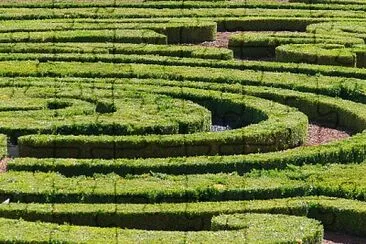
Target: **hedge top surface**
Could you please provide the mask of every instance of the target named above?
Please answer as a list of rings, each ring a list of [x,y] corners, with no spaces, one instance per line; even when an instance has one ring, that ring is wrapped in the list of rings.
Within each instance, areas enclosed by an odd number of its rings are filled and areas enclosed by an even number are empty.
[[[27,158],[8,159],[8,172],[0,174],[0,202],[10,200],[10,205],[0,205],[0,216],[17,220],[0,219],[0,241],[88,242],[243,242],[256,243],[285,242],[320,243],[323,232],[319,222],[302,217],[253,214],[257,212],[306,216],[320,220],[326,229],[341,230],[364,236],[366,187],[364,174],[366,162],[366,71],[359,68],[308,65],[290,63],[223,60],[232,58],[232,51],[190,46],[171,46],[166,43],[198,43],[215,40],[217,30],[270,31],[264,34],[247,33],[254,38],[249,44],[272,49],[279,44],[337,44],[352,48],[351,54],[343,53],[346,60],[362,61],[365,36],[364,28],[366,7],[359,3],[365,0],[322,0],[279,3],[274,0],[224,1],[203,1],[75,0],[45,1],[37,0],[5,1],[0,2],[0,100],[0,134],[0,156],[6,153],[7,139],[14,143],[19,137],[20,154],[53,159]],[[309,120],[345,128],[357,134],[346,140],[313,147],[300,147],[285,151],[276,151],[301,145],[305,139]],[[337,21],[338,28],[335,32],[312,31],[295,33],[271,31],[305,31],[306,25]],[[231,130],[209,133],[211,124],[230,124]],[[113,157],[147,157],[143,159],[95,160],[105,155]],[[358,25],[357,29],[338,22],[346,19]],[[89,159],[56,159],[60,156],[76,158],[80,154]],[[246,38],[236,40],[239,48],[245,46]],[[350,199],[328,199],[317,195],[334,196]],[[109,226],[115,228],[98,228],[89,226]],[[283,199],[296,195],[298,199]],[[5,160],[0,162],[0,171],[3,167]],[[275,151],[270,153],[242,154]],[[256,201],[233,201],[251,199]]]
[[[281,171],[275,170],[255,170],[242,176],[235,173],[227,174],[213,174],[181,175],[175,176],[152,172],[148,175],[133,176],[129,175],[122,177],[113,174],[105,175],[95,175],[91,177],[82,176],[69,178],[56,173],[9,172],[0,176],[2,198],[10,197],[12,201],[50,203],[54,202],[119,203],[129,202],[136,203],[171,202],[209,201],[218,200],[266,199],[275,198],[280,198],[292,196],[323,195],[353,199],[366,200],[365,174],[366,163],[345,165],[337,164],[324,166],[316,165],[299,167],[293,166]]]
[[[191,133],[210,130],[211,113],[206,109],[190,101],[173,98],[163,95],[157,95],[135,91],[120,90],[115,92],[116,96],[112,97],[114,91],[107,91],[103,93],[95,91],[89,95],[88,90],[84,90],[84,94],[73,95],[71,91],[76,88],[65,87],[61,88],[38,87],[19,88],[13,87],[3,88],[0,91],[2,102],[0,106],[1,120],[1,130],[5,133],[13,133],[10,131],[20,131],[17,133],[50,133],[54,132],[63,133],[89,134],[110,133],[125,135],[138,134],[164,134]]]
[[[225,231],[231,229],[229,226],[220,228],[224,231],[180,232],[164,231],[127,230],[112,228],[101,228],[63,225],[58,225],[39,222],[33,223],[21,220],[12,220],[0,219],[1,226],[6,226],[7,229],[6,234],[1,234],[0,240],[7,242],[15,241],[30,242],[34,241],[53,242],[66,242],[89,243],[101,242],[106,243],[156,243],[167,242],[171,243],[192,242],[217,243],[219,241],[226,243],[266,243],[274,241],[279,242],[294,243],[300,241],[304,243],[320,243],[323,235],[323,229],[319,222],[301,217],[278,215],[252,214],[247,214],[242,221],[247,223],[249,227],[243,226],[235,231]],[[218,227],[221,219],[219,218],[213,220],[213,224],[214,228]],[[238,215],[233,217],[237,220],[242,216]],[[267,230],[263,233],[263,227]]]
[[[277,46],[287,44],[314,44],[318,43],[329,44],[342,44],[348,46],[356,44],[364,44],[364,40],[359,38],[353,37],[336,36],[332,35],[328,35],[324,33],[321,34],[288,32],[276,32],[272,33],[242,33],[231,35],[229,41],[229,47],[252,46]]]

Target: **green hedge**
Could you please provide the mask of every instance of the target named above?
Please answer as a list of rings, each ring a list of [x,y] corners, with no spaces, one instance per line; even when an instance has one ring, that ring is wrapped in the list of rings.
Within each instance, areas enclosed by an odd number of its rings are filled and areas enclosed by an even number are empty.
[[[348,66],[361,68],[366,66],[366,47],[361,45],[350,48],[346,48],[342,45],[333,44],[323,45],[295,44],[291,44],[289,45],[284,45],[276,47],[276,60],[284,62],[309,63],[332,65]]]
[[[323,34],[325,33],[340,36],[355,38],[360,38],[366,40],[366,25],[363,21],[359,22],[350,20],[346,20],[342,21],[336,21],[331,23],[329,22],[313,24],[307,26],[306,30],[307,32]]]
[[[63,31],[41,32],[22,32],[0,33],[0,41],[9,43],[20,42],[106,42],[139,43],[167,44],[167,37],[163,35],[150,30],[74,30],[76,31],[70,30],[72,31]]]
[[[124,22],[124,20],[116,19],[96,22],[94,19],[73,19],[72,21],[68,19],[60,19],[56,20],[40,20],[18,21],[4,21],[0,29],[0,37],[3,42],[10,41],[29,41],[33,39],[53,42],[62,40],[65,41],[75,41],[76,38],[80,39],[89,37],[90,42],[94,40],[100,41],[129,42],[135,42],[131,36],[142,37],[148,40],[154,36],[160,38],[159,41],[147,43],[156,43],[161,44],[166,42],[175,44],[180,43],[196,43],[215,40],[217,23],[211,21],[203,20],[191,21],[193,20],[184,20],[168,21],[146,22]],[[160,36],[152,31],[162,34]],[[167,40],[163,41],[165,35]],[[26,35],[30,36],[26,40]]]
[[[15,7],[32,8],[54,8],[58,9],[67,8],[94,7],[136,8],[158,8],[175,9],[179,8],[183,9],[198,8],[247,8],[286,9],[309,9],[308,4],[292,2],[290,3],[284,2],[280,4],[275,1],[269,1],[249,0],[246,2],[235,2],[219,0],[210,1],[206,0],[200,1],[195,0],[185,1],[183,2],[175,0],[150,0],[142,2],[130,0],[131,1],[117,1],[106,0],[97,2],[93,1],[79,1],[71,2],[73,1],[43,2],[32,1],[22,2],[5,2],[0,4],[0,7],[9,8]],[[311,7],[311,9],[326,10],[340,9],[347,10],[364,10],[365,8],[361,5],[356,4],[351,2],[346,5],[326,4],[319,2],[316,5]]]
[[[289,164],[299,165],[308,164],[341,162],[342,163],[362,162],[365,158],[366,152],[365,134],[361,134],[348,139],[319,146],[307,147],[302,147],[282,152],[243,155],[225,156],[209,156],[176,158],[158,159],[118,159],[112,160],[90,159],[59,159],[51,158],[47,159],[27,158],[17,158],[8,162],[8,169],[16,171],[31,171],[35,172],[40,171],[46,172],[55,171],[68,176],[85,175],[91,176],[95,173],[107,174],[110,173],[115,173],[123,176],[129,174],[142,174],[152,172],[160,172],[170,174],[195,174],[229,172],[235,171],[242,174],[253,169],[283,169]]]
[[[234,92],[238,92],[242,93],[243,91],[247,94],[273,100],[297,107],[306,114],[313,120],[319,121],[332,124],[336,126],[342,126],[360,132],[365,129],[364,110],[363,105],[335,99],[320,96],[312,94],[299,93],[292,91],[271,88],[271,90],[263,88],[256,88],[252,87],[246,88],[239,86],[200,83],[194,82],[188,83],[185,81],[187,85],[193,87]],[[203,77],[208,80],[212,81],[224,79],[223,73],[219,73],[218,70],[211,69],[209,72],[204,73],[204,69],[188,68],[191,70],[200,70],[200,72],[194,72],[191,79],[199,81]],[[283,83],[286,76],[290,82],[291,76],[291,87],[294,87],[294,82],[296,78],[301,86],[307,86],[311,84],[311,78],[286,74],[280,74],[278,81]],[[328,80],[330,86],[334,86],[335,78],[323,77],[314,77],[312,86],[319,90],[322,83]],[[152,80],[149,84],[150,90],[152,85],[166,86],[166,85],[179,87],[178,94],[182,94],[181,90],[182,82],[167,82]],[[351,86],[349,92],[345,93],[345,79],[339,80],[342,89],[344,97],[353,97],[357,96],[358,91],[352,91]],[[170,71],[175,77],[179,77],[179,71],[183,74],[179,67],[166,67],[163,74],[168,77]],[[157,77],[160,72],[157,66],[140,66],[144,73],[148,67],[150,71],[157,72]],[[242,76],[242,70],[237,73],[231,71],[230,76],[230,80],[238,79],[233,75]],[[267,78],[272,84],[276,81],[272,75]],[[324,87],[323,92],[330,92],[330,89]],[[308,79],[308,83],[302,83],[303,79]],[[169,95],[174,94],[166,89]],[[136,64],[135,66],[136,70],[140,70]],[[122,80],[124,84],[127,80]],[[214,71],[218,72],[215,75]],[[250,78],[247,75],[246,79]],[[358,82],[353,85],[358,85]],[[265,77],[262,82],[266,80]]]
[[[9,171],[5,174],[0,175],[0,181],[1,185],[0,192],[1,199],[10,198],[12,202],[73,203],[79,202],[88,203],[147,203],[170,202],[213,201],[280,198],[313,195],[321,195],[361,200],[366,201],[365,176],[363,172],[366,168],[366,163],[343,165],[339,164],[323,165],[290,166],[282,171],[274,170],[257,170],[241,175],[234,173],[222,174],[169,175],[152,172],[148,175],[129,175],[122,177],[114,174],[104,175],[95,175],[91,177],[81,176],[68,178],[57,173],[25,172]]]
[[[309,63],[346,66],[355,67],[356,61],[355,55],[348,49],[346,49],[343,45],[335,44],[324,45],[294,44],[284,45],[276,47],[276,60],[284,62]]]
[[[2,14],[1,35],[12,40],[15,35],[21,42],[9,49],[3,48],[7,43],[0,44],[1,60],[15,60],[10,62],[0,62],[0,104],[0,123],[8,137],[13,141],[21,134],[37,134],[19,139],[44,145],[43,152],[35,150],[34,156],[76,156],[85,150],[87,155],[116,157],[127,139],[132,147],[130,157],[139,156],[134,150],[149,140],[165,143],[169,150],[161,150],[156,146],[140,148],[146,157],[206,154],[209,149],[212,156],[110,160],[48,159],[25,158],[9,159],[8,172],[0,175],[0,202],[9,199],[11,204],[0,204],[0,216],[17,220],[1,220],[0,241],[89,242],[179,242],[244,242],[274,241],[274,235],[284,241],[321,242],[322,229],[318,222],[304,218],[267,215],[238,215],[248,212],[301,215],[322,221],[326,229],[365,236],[365,195],[366,116],[365,69],[272,62],[246,62],[202,59],[212,57],[221,59],[222,49],[217,54],[205,48],[150,45],[138,50],[143,45],[121,44],[101,44],[107,42],[125,41],[122,34],[147,30],[163,38],[165,43],[191,43],[215,40],[216,26],[221,30],[303,31],[307,25],[324,21],[333,22],[348,18],[358,23],[357,28],[363,25],[365,6],[357,3],[337,4],[278,3],[274,1],[219,2],[173,1],[160,2],[63,0],[55,2],[35,0],[17,2],[5,0],[0,3]],[[316,147],[301,147],[285,151],[244,155],[231,155],[251,149],[283,149],[300,144],[306,136],[307,118],[335,127],[340,126],[358,134],[348,139]],[[122,127],[119,111],[131,113],[137,108],[123,109],[127,91],[148,98],[170,97],[161,104],[147,98],[147,111],[153,110],[150,103],[164,108],[160,118],[142,121],[134,128]],[[303,34],[303,36],[321,36],[329,34],[331,42],[340,37],[343,44],[363,43],[364,32],[360,29],[344,37],[344,29],[336,33]],[[34,125],[31,120],[43,119],[57,118],[47,135],[41,130],[18,133],[13,126],[30,130]],[[220,200],[281,198],[308,195],[328,195],[360,200],[306,198],[237,202]],[[230,126],[233,130],[222,132],[205,132],[210,126],[209,109],[212,113],[213,122],[235,120]],[[194,113],[175,106],[174,100],[192,100]],[[173,118],[180,117],[180,125],[166,123],[165,108],[170,105],[175,107],[168,114]],[[145,134],[153,132],[179,133],[184,132],[193,134],[140,136],[130,135],[132,131]],[[80,138],[89,144],[88,148],[71,147]],[[86,38],[84,47],[79,43],[55,43],[65,37],[64,42],[74,42],[79,38]],[[97,123],[87,127],[87,115],[92,115]],[[201,143],[207,141],[211,143],[193,149],[191,142]],[[88,43],[93,36],[103,39],[98,44]],[[112,227],[102,228],[71,226],[66,224]],[[93,143],[100,139],[104,142],[102,149]],[[229,231],[243,226],[249,222],[251,228]],[[59,224],[31,223],[25,221],[55,222]],[[69,147],[64,147],[64,138],[71,139]],[[282,229],[272,235],[269,229]],[[180,143],[180,151],[175,148],[175,142]],[[238,214],[234,216],[217,216],[221,214]],[[58,137],[57,133],[74,135]],[[349,165],[328,165],[335,162]],[[222,151],[228,156],[215,155]],[[94,44],[102,48],[94,51]],[[92,138],[88,134],[102,134]],[[362,57],[362,48],[356,51]],[[119,204],[132,202],[145,204]],[[171,204],[158,202],[183,202]],[[106,35],[112,32],[122,35]],[[186,117],[178,116],[185,111]],[[157,55],[178,55],[172,57]]]
[[[0,158],[2,158],[8,154],[7,143],[7,136],[5,135],[0,134]]]
[[[321,20],[317,19],[302,17],[304,18],[294,17],[290,18],[290,17],[285,18],[277,17],[265,16],[267,17],[243,17],[229,18],[231,17],[223,18],[218,18],[214,20],[217,22],[217,27],[219,31],[305,31],[307,26],[311,24],[322,22],[328,20],[323,18]]]
[[[366,3],[365,0],[290,0],[290,2],[302,2],[310,4],[321,4],[323,3],[331,5],[342,4],[340,5],[357,4],[364,4]]]
[[[85,54],[72,55],[68,54],[47,55],[29,54],[0,54],[0,59],[27,59],[37,58],[42,61],[55,60],[60,60],[69,61],[73,60],[90,61],[121,62],[127,64],[116,67],[125,69],[129,68],[127,77],[152,77],[158,78],[162,77],[166,79],[199,81],[206,82],[212,81],[220,83],[234,81],[241,84],[277,87],[333,96],[364,103],[366,100],[364,91],[364,82],[361,80],[329,76],[343,76],[366,77],[365,69],[360,69],[336,66],[325,66],[302,64],[292,64],[272,62],[261,64],[257,61],[247,61],[243,62],[233,61],[221,61],[213,62],[199,59],[175,58],[170,58],[151,56],[121,55]],[[38,84],[47,82],[51,84],[54,78],[22,78],[20,77],[16,79],[12,78],[0,78],[2,84],[21,83],[25,86],[23,82],[37,81]],[[94,79],[76,78],[65,79],[57,78],[58,83],[64,81],[71,83],[76,83],[81,80],[86,83],[91,82],[99,82],[102,80]],[[170,83],[155,80],[150,83],[166,85]],[[10,76],[20,70],[13,70],[3,75]],[[102,79],[110,83],[119,81],[115,79]],[[154,65],[137,65],[136,63],[154,64],[162,64],[158,66]],[[172,67],[170,66],[185,66],[183,71],[181,67]],[[190,74],[186,75],[185,70],[189,70]],[[17,65],[24,65],[25,63],[18,62]],[[208,69],[213,67],[217,67],[221,69]],[[32,77],[36,75],[40,76],[43,74],[32,74]],[[129,63],[135,63],[134,65],[127,65]],[[323,73],[328,76],[318,75]],[[302,81],[306,79],[306,84]],[[293,74],[296,72],[300,74]]]
[[[89,8],[72,8],[58,9],[55,11],[51,8],[0,8],[0,11],[4,12],[0,19],[3,20],[12,20],[47,19],[58,19],[67,17],[71,19],[82,18],[96,18],[100,19],[121,18],[195,18],[208,18],[212,17],[216,18],[225,17],[242,17],[244,12],[246,16],[258,17],[256,16],[271,17],[284,17],[329,18],[346,18],[355,20],[364,18],[364,11],[324,10],[294,9],[286,9],[234,8],[194,8],[182,10],[178,8],[177,9],[139,8],[107,8],[91,7]]]
[[[221,68],[221,73],[225,74],[229,73],[223,69],[247,70],[271,72],[282,72],[284,77],[288,75],[287,72],[296,73],[296,75],[301,77],[301,74],[314,75],[339,76],[350,78],[366,79],[366,71],[362,69],[348,67],[320,65],[288,63],[278,62],[245,61],[233,60],[228,61],[224,60],[218,60],[216,61],[193,58],[160,57],[155,55],[142,55],[104,54],[84,54],[72,55],[60,53],[49,55],[45,54],[41,55],[33,54],[8,53],[1,55],[1,60],[31,60],[35,58],[41,61],[50,61],[54,60],[67,61],[101,62],[145,64],[151,64],[169,66],[185,66],[185,69],[191,69],[191,67]],[[362,81],[357,85],[362,87]],[[179,77],[172,77],[172,79],[179,79]],[[353,99],[351,96],[346,99]],[[334,81],[333,84],[338,82]],[[328,81],[329,77],[326,78]]]
[[[233,215],[222,215],[212,218],[212,230],[220,231],[221,230],[232,230],[232,231],[244,229],[248,240],[255,242],[260,242],[264,239],[266,241],[275,243],[280,242],[285,242],[318,243],[322,243],[323,239],[323,227],[316,220],[306,221],[304,217],[299,217],[282,215],[264,214],[235,214]],[[289,236],[293,237],[293,239],[289,241]],[[258,235],[259,232],[263,235]]]
[[[130,65],[129,63],[123,64],[80,62],[52,62],[42,63],[35,61],[22,62],[8,61],[6,62],[0,62],[0,76],[11,77],[17,76],[44,77],[44,76],[57,77],[102,78],[151,78],[173,80],[224,83],[228,84],[237,83],[244,85],[267,86],[316,93],[326,95],[335,96],[362,102],[366,101],[363,90],[364,84],[363,80],[347,79],[340,77],[329,77],[325,76],[288,73],[266,72],[247,70],[238,70],[219,68],[195,67],[183,66],[173,66],[138,64]],[[355,72],[364,75],[363,69],[356,69],[341,67],[341,71],[346,70],[347,73]],[[319,67],[311,71],[315,73],[318,69],[329,70],[331,66],[327,66],[323,68]],[[343,76],[337,72],[337,68],[333,68],[333,75]],[[282,63],[285,67],[287,65]]]
[[[223,214],[248,213],[264,213],[294,215],[305,216],[319,220],[326,230],[338,231],[361,236],[366,236],[366,232],[364,228],[366,211],[365,203],[359,201],[325,197],[300,197],[296,198],[290,198],[266,200],[236,201],[181,203],[139,204],[83,204],[79,203],[71,204],[63,204],[11,203],[8,205],[0,205],[0,216],[4,218],[23,219],[29,221],[41,221],[62,224],[66,223],[74,225],[84,225],[106,227],[118,226],[122,228],[154,230],[167,230],[190,231],[207,230],[211,229],[211,221],[212,217]]]
[[[215,59],[228,60],[233,58],[233,54],[232,51],[224,48],[215,48],[196,46],[187,46],[165,45],[141,44],[107,43],[26,43],[15,43],[10,46],[7,44],[0,44],[0,52],[10,56],[13,56],[10,53],[25,55],[26,53],[45,54],[52,54],[54,57],[64,53],[71,54],[76,58],[82,54],[93,54],[95,59],[97,58],[96,54],[110,54],[118,57],[118,54],[158,55],[161,56],[186,57],[208,59]],[[19,59],[22,57],[14,56]],[[40,56],[38,60],[42,59]]]
[[[352,52],[354,52],[356,56],[356,67],[362,68],[366,68],[366,45],[355,45],[352,50]]]
[[[270,242],[274,241],[278,242],[295,243],[300,241],[303,243],[322,243],[323,229],[319,222],[301,217],[278,215],[250,214],[243,215],[236,215],[230,218],[237,220],[241,217],[241,221],[245,222],[250,226],[241,226],[232,231],[230,226],[225,227],[223,226],[218,230],[194,232],[161,231],[133,230],[110,228],[101,228],[50,224],[46,223],[33,223],[20,220],[14,220],[0,219],[1,227],[0,241],[5,242],[69,242],[82,243],[86,242],[101,243],[153,243],[158,242],[171,243],[194,242],[217,243],[217,241],[221,241],[225,243],[237,243],[245,241],[247,243]],[[228,216],[223,216],[212,219],[216,229],[221,218],[225,218]],[[6,232],[4,227],[6,225]]]
[[[363,39],[338,36],[322,34],[303,33],[283,32],[275,32],[273,33],[246,33],[234,34],[230,36],[229,41],[229,48],[233,50],[235,56],[240,58],[247,57],[271,57],[275,56],[275,48],[281,45],[288,44],[319,44],[317,43],[326,44],[342,44],[348,46],[355,44],[364,44]]]
[[[224,121],[231,120],[230,126],[237,129],[217,133],[212,132],[188,134],[184,136],[178,135],[156,136],[158,135],[144,136],[72,136],[50,135],[30,135],[19,138],[20,156],[55,157],[100,158],[114,158],[125,157],[129,158],[144,157],[190,156],[199,155],[222,155],[272,151],[291,147],[302,144],[307,132],[307,117],[295,110],[266,100],[227,93],[224,99],[219,92],[212,91],[206,92],[184,88],[166,90],[171,95],[195,101],[211,110],[214,116]],[[259,122],[261,123],[239,128],[245,125]]]
[[[15,86],[0,88],[0,93],[2,97],[2,104],[0,105],[1,123],[0,130],[12,139],[21,135],[37,133],[48,133],[96,135],[98,134],[121,135],[177,134],[182,134],[209,131],[211,126],[211,111],[190,101],[172,98],[165,95],[157,95],[135,91],[117,91],[113,99],[109,98],[111,93],[108,89],[100,90],[97,94],[89,88],[84,90],[85,94],[94,92],[94,96],[90,95],[80,95],[76,90],[78,86],[61,88],[37,87],[20,88]],[[55,99],[55,93],[58,93]]]

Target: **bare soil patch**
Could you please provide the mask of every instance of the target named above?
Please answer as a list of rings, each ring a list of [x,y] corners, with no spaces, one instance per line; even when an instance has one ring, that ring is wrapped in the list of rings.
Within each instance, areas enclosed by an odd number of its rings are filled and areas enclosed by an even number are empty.
[[[344,130],[345,129],[339,128],[331,128],[325,127],[321,125],[316,124],[312,123],[314,124],[309,124],[308,135],[306,142],[305,141],[305,146],[311,146],[324,144],[329,142],[347,138],[350,137],[351,133]]]

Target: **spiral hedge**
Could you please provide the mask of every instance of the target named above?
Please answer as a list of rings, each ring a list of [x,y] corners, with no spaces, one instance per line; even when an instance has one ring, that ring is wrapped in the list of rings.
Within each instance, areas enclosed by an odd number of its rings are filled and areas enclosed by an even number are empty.
[[[245,1],[205,0],[186,1],[54,0],[8,0],[0,2],[0,151],[0,171],[0,242],[39,243],[49,242],[138,243],[202,243],[321,243],[325,231],[336,231],[366,237],[366,227],[366,85],[365,52],[366,24],[364,0],[292,0],[288,2],[249,0]],[[310,124],[315,122],[328,127],[345,129],[351,133],[349,138],[314,146],[304,146]],[[228,48],[216,48],[196,44],[214,42],[217,32],[243,31],[229,35]]]

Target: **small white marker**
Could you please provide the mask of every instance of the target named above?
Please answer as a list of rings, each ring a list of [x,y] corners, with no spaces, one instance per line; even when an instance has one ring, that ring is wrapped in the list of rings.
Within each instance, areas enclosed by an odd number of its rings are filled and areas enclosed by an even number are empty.
[[[10,202],[10,198],[9,198],[3,202],[1,203],[4,204],[9,204]]]

